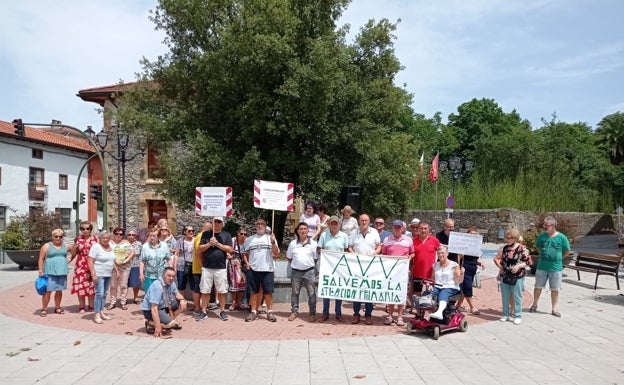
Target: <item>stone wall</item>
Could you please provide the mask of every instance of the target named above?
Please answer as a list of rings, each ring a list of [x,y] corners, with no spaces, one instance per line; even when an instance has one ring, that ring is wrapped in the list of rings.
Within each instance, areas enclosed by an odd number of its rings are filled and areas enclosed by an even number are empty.
[[[530,223],[536,223],[541,213],[521,211],[510,208],[501,208],[497,209],[461,210],[455,210],[452,215],[456,229],[465,228],[472,226],[488,230],[488,240],[492,242],[496,241],[501,230],[517,229],[523,232],[527,230]],[[570,218],[576,226],[573,234],[565,234],[572,238],[585,235],[603,233],[610,229],[617,228],[617,216],[603,213],[561,212],[556,212],[557,215]],[[445,212],[438,210],[412,210],[409,216],[400,219],[408,223],[412,218],[416,217],[429,223],[433,233],[443,230],[443,221],[448,217]],[[385,223],[391,223],[392,219],[388,219]]]

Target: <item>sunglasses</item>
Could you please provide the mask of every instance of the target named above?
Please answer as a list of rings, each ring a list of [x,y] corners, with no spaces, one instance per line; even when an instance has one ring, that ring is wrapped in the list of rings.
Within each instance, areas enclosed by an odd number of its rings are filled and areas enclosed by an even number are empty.
[[[123,233],[121,232],[117,232],[113,234],[117,236],[123,235]]]
[[[62,234],[61,236],[54,236],[55,239],[62,239],[63,238]]]
[[[192,229],[188,229],[187,232],[190,233],[194,233],[194,230]]]
[[[240,233],[237,235],[247,236],[247,233]]]
[[[137,236],[137,234],[128,234],[129,238],[131,236],[135,237],[133,236]]]
[[[386,223],[382,222],[375,222],[375,225],[383,225]]]
[[[91,229],[87,227],[80,227],[80,230],[83,231],[91,231]]]

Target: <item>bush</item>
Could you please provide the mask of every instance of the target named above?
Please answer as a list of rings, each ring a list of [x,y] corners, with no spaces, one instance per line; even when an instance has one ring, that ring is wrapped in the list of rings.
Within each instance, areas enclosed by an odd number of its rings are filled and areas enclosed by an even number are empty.
[[[60,220],[56,214],[52,213],[47,213],[43,210],[33,210],[27,215],[18,216],[11,221],[0,238],[0,248],[7,250],[34,250],[38,249],[45,243],[50,241],[51,237],[51,232],[55,229],[61,227]]]

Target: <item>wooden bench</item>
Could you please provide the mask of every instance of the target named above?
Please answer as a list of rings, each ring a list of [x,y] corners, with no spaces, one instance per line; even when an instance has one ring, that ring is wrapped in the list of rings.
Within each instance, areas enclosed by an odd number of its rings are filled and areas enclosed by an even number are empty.
[[[619,279],[619,269],[622,262],[622,257],[614,255],[604,255],[586,252],[579,252],[575,259],[573,264],[563,266],[577,271],[577,277],[580,282],[580,271],[584,271],[594,273],[595,271],[596,275],[594,290],[596,290],[598,278],[601,275],[607,275],[614,276],[616,280],[617,289],[620,290]]]

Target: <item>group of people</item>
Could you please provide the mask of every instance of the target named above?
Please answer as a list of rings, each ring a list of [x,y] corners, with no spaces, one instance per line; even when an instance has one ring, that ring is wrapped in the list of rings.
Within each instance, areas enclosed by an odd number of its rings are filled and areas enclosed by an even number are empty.
[[[42,296],[41,316],[46,317],[52,291],[54,294],[54,313],[63,314],[62,293],[67,287],[68,265],[76,258],[71,293],[78,296],[79,312],[94,311],[93,321],[99,325],[111,317],[104,312],[118,306],[125,311],[129,302],[137,304],[139,288],[145,292],[141,305],[147,331],[157,336],[164,336],[172,329],[182,328],[175,320],[176,315],[188,309],[184,294],[188,284],[192,293],[193,309],[198,322],[208,318],[208,310],[218,310],[218,319],[227,321],[226,305],[228,291],[231,298],[230,310],[250,309],[246,322],[253,322],[264,312],[268,321],[277,322],[273,309],[275,259],[279,257],[279,248],[275,236],[261,217],[255,221],[255,233],[250,236],[242,226],[233,238],[225,229],[223,217],[216,217],[206,222],[197,234],[192,226],[185,227],[181,239],[174,238],[165,220],[145,232],[146,242],[141,244],[139,231],[129,230],[126,240],[124,229],[116,227],[111,234],[104,230],[96,237],[89,222],[80,223],[80,234],[71,245],[64,242],[63,230],[57,229],[52,232],[52,240],[41,247],[39,258],[39,274],[48,276],[47,292]],[[287,320],[292,321],[299,317],[299,300],[302,287],[308,293],[308,322],[329,321],[331,300],[324,297],[321,316],[317,317],[316,271],[321,249],[350,252],[366,255],[384,255],[410,258],[409,291],[404,303],[397,305],[389,304],[382,324],[404,326],[403,316],[413,294],[423,292],[423,280],[434,280],[434,294],[439,298],[439,308],[429,316],[440,319],[451,296],[462,293],[457,307],[467,303],[466,311],[479,315],[473,296],[473,281],[478,268],[486,268],[480,256],[458,255],[448,251],[449,236],[455,225],[453,218],[445,220],[443,231],[432,234],[428,223],[414,218],[409,225],[400,220],[393,220],[391,231],[387,231],[383,217],[372,220],[366,213],[354,219],[352,207],[344,206],[341,217],[328,215],[326,206],[309,203],[296,228],[295,237],[288,246],[286,256],[291,265],[291,313]],[[507,230],[504,244],[494,261],[500,270],[503,316],[500,321],[513,320],[515,324],[521,324],[525,269],[533,262],[517,230]],[[558,291],[561,286],[562,259],[570,250],[567,238],[556,230],[556,219],[547,217],[536,243],[541,255],[537,269],[534,299],[529,311],[536,311],[541,292],[547,281],[551,289],[552,315],[561,317],[557,309]],[[372,325],[373,302],[354,302],[351,324],[362,323],[362,304],[365,325]],[[344,322],[341,300],[334,300],[334,317],[337,322]],[[467,233],[478,234],[477,229],[471,226]],[[128,299],[128,288],[133,290],[133,300]],[[110,287],[110,298],[108,308],[105,301]]]

